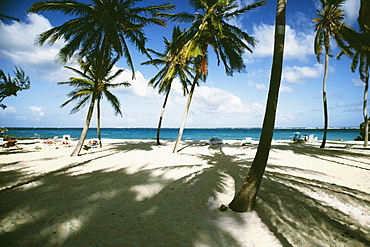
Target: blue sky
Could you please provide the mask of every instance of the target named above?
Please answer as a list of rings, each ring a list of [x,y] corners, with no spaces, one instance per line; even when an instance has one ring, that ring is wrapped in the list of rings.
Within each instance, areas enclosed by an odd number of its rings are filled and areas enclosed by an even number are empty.
[[[87,107],[75,114],[69,115],[74,103],[60,109],[61,104],[69,98],[65,95],[73,88],[63,85],[56,85],[60,81],[65,81],[74,74],[55,61],[55,56],[64,43],[60,40],[52,46],[45,45],[40,47],[34,45],[35,38],[42,32],[67,21],[69,17],[53,12],[48,12],[41,14],[27,14],[26,9],[37,1],[31,0],[5,0],[0,8],[1,13],[19,18],[21,22],[8,21],[0,22],[0,68],[11,75],[15,65],[23,68],[31,79],[31,89],[19,92],[17,97],[6,98],[2,103],[8,106],[5,110],[0,110],[0,126],[13,127],[83,127],[86,117]],[[187,122],[186,127],[261,127],[266,101],[271,69],[276,0],[248,13],[233,23],[255,37],[259,42],[253,50],[253,54],[245,54],[244,58],[247,68],[247,73],[236,74],[232,77],[226,76],[222,65],[218,66],[211,50],[208,80],[196,88]],[[312,21],[316,15],[316,10],[319,6],[318,0],[307,0],[303,1],[288,1],[284,67],[276,123],[277,127],[323,127],[322,84],[323,64],[318,64],[313,51],[314,25]],[[111,106],[105,100],[102,105],[102,127],[156,127],[164,97],[146,84],[157,73],[157,68],[139,65],[148,59],[133,49],[131,49],[135,65],[136,81],[131,81],[131,72],[122,58],[116,66],[126,70],[119,80],[131,82],[131,87],[118,89],[114,91],[121,101],[124,118],[114,116]],[[358,72],[352,73],[349,68],[350,60],[344,56],[341,60],[331,59],[327,85],[330,127],[357,127],[363,120],[362,112],[363,84],[359,79]],[[183,97],[179,83],[175,83],[169,101],[163,122],[163,127],[179,127],[185,107],[186,97]],[[168,28],[156,27],[149,27],[145,29],[149,41],[147,47],[163,52],[163,37],[170,38],[172,23]],[[355,28],[357,19],[360,0],[347,0],[344,6],[347,24]],[[177,11],[192,11],[184,0],[176,0]],[[142,0],[143,5],[159,4],[163,1]],[[256,2],[249,0],[240,0],[241,5]],[[338,51],[333,42],[333,55],[337,55]],[[94,117],[91,127],[96,126]],[[72,60],[68,65],[75,66]],[[188,24],[181,24],[185,29]]]

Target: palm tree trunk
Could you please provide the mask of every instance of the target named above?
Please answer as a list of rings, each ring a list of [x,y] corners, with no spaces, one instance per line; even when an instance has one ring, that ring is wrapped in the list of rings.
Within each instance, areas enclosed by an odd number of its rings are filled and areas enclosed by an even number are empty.
[[[365,124],[364,143],[364,147],[366,147],[368,146],[369,128],[369,120],[367,114],[367,100],[368,96],[369,78],[369,64],[368,59],[367,57],[366,67],[366,71],[365,86],[364,90],[363,107],[363,113]]]
[[[324,116],[324,130],[322,143],[320,147],[321,148],[325,148],[326,141],[327,139],[328,121],[328,114],[327,97],[326,88],[327,82],[327,78],[329,62],[329,56],[328,52],[326,52],[325,57],[325,67],[323,79],[323,98]]]
[[[99,142],[100,149],[102,147],[101,134],[101,109],[100,105],[101,107],[101,103],[100,96],[97,101],[97,134]]]
[[[200,76],[200,72],[197,72],[197,73],[193,81],[193,83],[191,89],[189,93],[187,102],[183,117],[181,125],[179,131],[178,135],[173,151],[173,153],[177,153],[180,141],[181,141],[182,136],[186,121],[190,107],[190,106],[195,88],[198,83],[197,82]]]
[[[71,157],[75,157],[79,155],[80,152],[87,134],[93,114],[93,111],[95,103],[95,92],[93,92],[93,94],[90,105],[88,111],[84,127],[80,136],[79,141],[72,154],[71,153]]]
[[[160,140],[160,134],[162,122],[166,106],[169,95],[170,94],[171,84],[170,85],[167,92],[166,93],[166,94],[163,105],[162,107],[160,116],[158,125],[156,137],[157,143],[157,145],[161,145]]]
[[[273,61],[271,73],[270,83],[265,115],[260,140],[255,158],[254,159],[250,170],[239,192],[235,194],[234,198],[229,206],[234,212],[245,212],[253,210],[255,200],[267,163],[273,135],[275,123],[280,84],[282,71],[285,34],[286,4],[287,0],[278,0],[276,16],[275,37]]]

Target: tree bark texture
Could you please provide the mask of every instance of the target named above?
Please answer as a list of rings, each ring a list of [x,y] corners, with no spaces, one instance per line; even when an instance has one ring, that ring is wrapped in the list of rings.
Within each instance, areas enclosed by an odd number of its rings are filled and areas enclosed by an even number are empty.
[[[327,88],[327,78],[329,63],[329,56],[328,51],[326,51],[325,58],[325,66],[323,80],[323,99],[324,117],[324,128],[323,139],[320,148],[325,148],[327,138],[328,122],[328,108],[326,88]]]
[[[187,102],[183,117],[181,125],[179,131],[178,135],[173,151],[173,153],[177,153],[178,152],[179,144],[181,140],[183,132],[188,114],[190,107],[191,103],[195,88],[198,83],[197,83],[200,76],[200,72],[198,72],[195,77],[193,81],[193,83],[191,89],[189,93]]]
[[[363,113],[365,124],[364,141],[364,145],[362,146],[366,147],[368,146],[369,130],[369,124],[367,112],[367,101],[368,97],[369,79],[369,63],[368,58],[370,57],[367,57],[366,60],[366,74],[365,83],[363,103]]]
[[[267,163],[273,135],[275,123],[279,92],[281,80],[283,60],[285,33],[286,6],[287,0],[278,0],[276,16],[275,33],[275,38],[273,59],[269,90],[264,119],[259,143],[256,155],[254,159],[250,170],[241,188],[229,205],[230,209],[236,212],[247,212],[253,210],[257,194]]]
[[[92,117],[95,103],[95,92],[93,92],[93,94],[90,105],[88,111],[84,127],[81,133],[79,141],[72,154],[71,153],[71,157],[75,157],[78,156],[82,148],[84,141],[86,138]]]
[[[166,94],[163,105],[162,107],[160,116],[158,125],[156,137],[157,143],[157,145],[161,145],[160,140],[160,134],[162,122],[166,106],[170,92],[171,85],[170,87],[166,93]]]

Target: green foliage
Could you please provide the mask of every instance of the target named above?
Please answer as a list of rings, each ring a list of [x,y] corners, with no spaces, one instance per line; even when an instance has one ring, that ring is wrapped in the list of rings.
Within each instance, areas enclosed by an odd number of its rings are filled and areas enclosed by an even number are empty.
[[[77,112],[86,105],[89,100],[97,100],[102,98],[105,96],[108,101],[112,106],[115,111],[115,115],[122,115],[120,108],[120,103],[118,99],[110,90],[121,86],[127,87],[131,85],[127,82],[111,83],[111,81],[118,77],[124,70],[121,69],[112,74],[112,69],[118,58],[102,61],[98,58],[94,57],[89,57],[86,61],[80,60],[80,70],[67,66],[64,67],[73,71],[83,78],[75,77],[71,77],[67,82],[57,82],[61,85],[68,85],[76,88],[67,95],[71,97],[60,106],[64,107],[73,101],[77,101],[76,106],[72,108],[70,113],[73,114]]]
[[[40,35],[37,41],[38,45],[42,45],[46,42],[52,44],[61,39],[67,43],[59,52],[59,60],[64,63],[75,55],[80,59],[98,52],[107,54],[114,53],[118,57],[125,57],[130,68],[134,74],[134,67],[128,46],[129,42],[141,52],[148,55],[145,45],[147,39],[142,28],[149,25],[158,25],[165,26],[165,21],[161,18],[166,15],[162,13],[174,9],[174,4],[167,4],[144,7],[134,7],[139,0],[91,0],[91,5],[75,1],[69,1],[43,1],[37,2],[28,9],[29,12],[36,13],[41,13],[47,11],[57,11],[75,17],[60,26],[54,27]]]
[[[162,53],[149,49],[148,50],[152,53],[159,58],[152,59],[141,64],[144,65],[152,65],[161,68],[155,76],[149,81],[149,85],[159,89],[159,93],[165,93],[169,92],[172,83],[175,78],[179,78],[183,89],[184,95],[188,94],[188,87],[191,83],[190,78],[194,78],[193,74],[191,74],[195,72],[191,66],[192,64],[190,60],[183,61],[178,55],[187,40],[185,32],[180,30],[179,26],[174,26],[172,34],[172,41],[164,38],[165,47],[165,51]],[[178,42],[174,43],[173,41],[176,41],[180,39],[180,36],[182,42]]]
[[[251,52],[256,43],[255,39],[239,28],[229,24],[229,21],[236,18],[249,11],[265,4],[265,1],[260,1],[245,7],[239,8],[236,0],[189,0],[190,4],[196,12],[191,19],[190,14],[184,12],[171,16],[170,19],[177,21],[185,21],[193,23],[186,32],[189,39],[185,45],[181,54],[184,60],[191,59],[196,59],[198,66],[198,70],[205,76],[208,72],[208,57],[207,50],[210,45],[216,55],[218,64],[223,63],[227,75],[233,75],[234,72],[240,72],[246,69],[243,61],[242,56],[245,51]]]
[[[15,66],[16,71],[13,71],[15,77],[11,77],[10,74],[6,75],[4,71],[0,69],[0,102],[1,102],[6,98],[12,96],[17,96],[18,91],[26,90],[30,88],[30,81],[29,77],[25,75],[25,73],[22,69]],[[0,104],[1,109],[2,107],[4,110],[7,106],[3,104]]]

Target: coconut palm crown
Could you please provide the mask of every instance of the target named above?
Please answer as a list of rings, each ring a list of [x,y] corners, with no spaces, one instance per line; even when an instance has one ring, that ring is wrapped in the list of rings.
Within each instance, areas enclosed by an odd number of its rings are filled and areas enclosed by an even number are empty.
[[[147,39],[144,33],[143,28],[148,25],[158,25],[165,26],[165,21],[161,18],[155,16],[160,13],[162,17],[165,11],[174,10],[174,4],[168,4],[143,7],[135,7],[135,4],[142,0],[90,0],[92,5],[70,0],[63,1],[38,1],[27,10],[34,13],[49,11],[57,11],[76,18],[74,18],[59,26],[54,27],[40,35],[37,41],[38,45],[42,45],[46,42],[53,44],[60,39],[66,42],[65,46],[61,49],[58,55],[58,60],[64,63],[76,54],[80,59],[86,56],[91,52],[103,52],[107,54],[113,51],[119,57],[125,57],[128,65],[133,72],[134,68],[128,45],[130,43],[142,53],[147,54],[145,44]]]
[[[172,16],[170,19],[181,22],[193,23],[187,31],[190,38],[183,50],[182,55],[185,60],[191,58],[202,57],[200,63],[202,75],[206,75],[208,70],[208,64],[206,52],[209,44],[216,54],[218,66],[222,60],[227,75],[231,75],[235,72],[240,72],[246,69],[241,55],[246,51],[252,52],[252,48],[256,45],[256,40],[251,36],[236,26],[229,24],[228,21],[232,20],[253,9],[266,4],[266,1],[259,1],[253,4],[240,8],[236,0],[189,0],[189,3],[196,12],[195,15],[186,12],[182,12]]]

